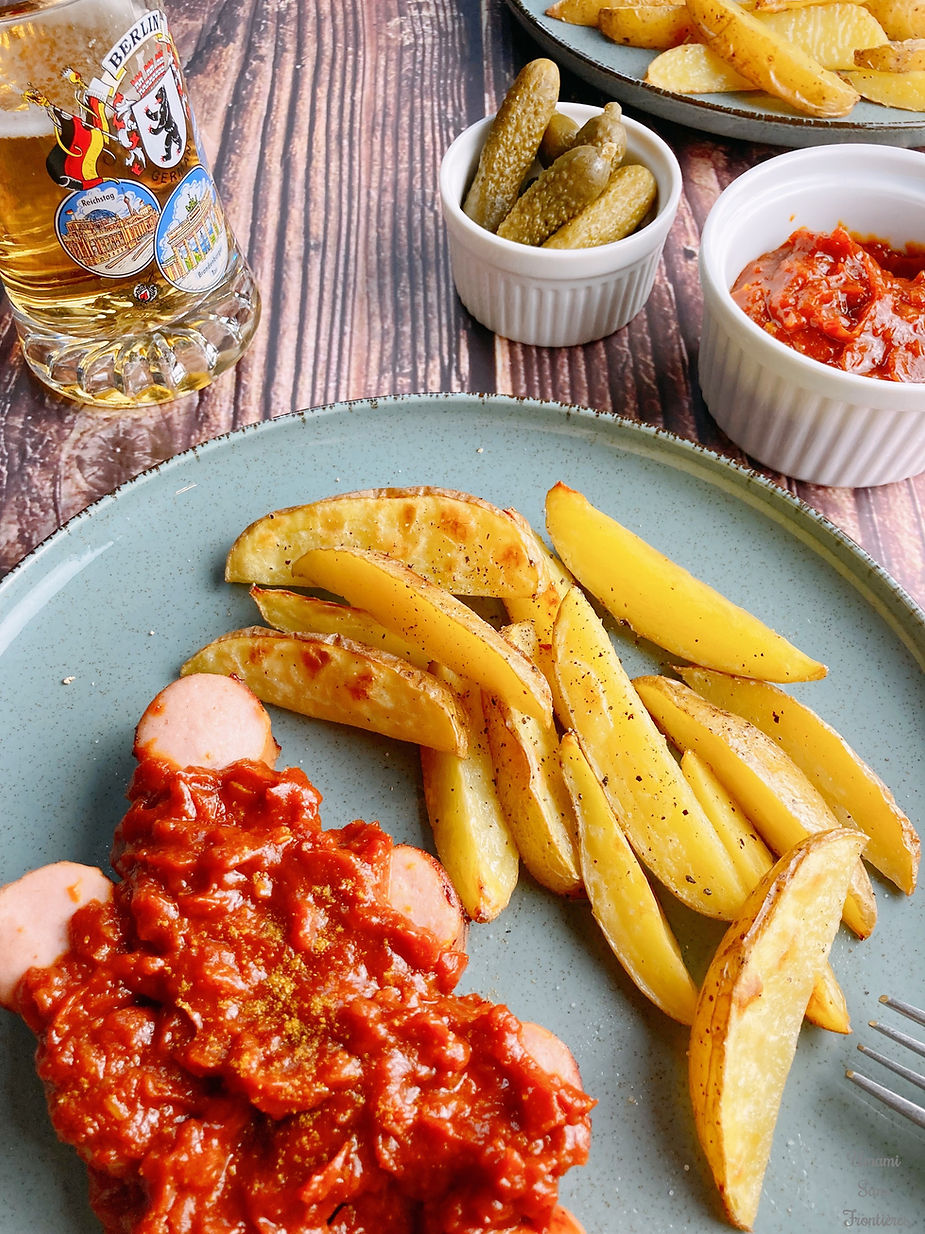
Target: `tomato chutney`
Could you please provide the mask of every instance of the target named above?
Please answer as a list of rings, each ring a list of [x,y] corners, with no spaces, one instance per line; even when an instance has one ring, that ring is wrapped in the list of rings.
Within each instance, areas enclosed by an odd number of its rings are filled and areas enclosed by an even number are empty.
[[[900,382],[925,382],[925,248],[910,245],[903,253],[892,249],[882,241],[855,238],[842,226],[826,234],[799,228],[778,248],[759,257],[742,271],[732,288],[733,300],[764,330],[801,354],[851,373]]]

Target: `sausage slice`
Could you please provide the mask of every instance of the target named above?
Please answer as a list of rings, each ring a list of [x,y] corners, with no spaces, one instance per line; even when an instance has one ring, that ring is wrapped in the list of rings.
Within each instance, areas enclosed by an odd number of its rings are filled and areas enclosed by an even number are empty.
[[[65,861],[35,869],[0,889],[0,1005],[13,1009],[14,990],[28,969],[34,966],[46,967],[58,960],[69,949],[68,926],[71,918],[78,909],[93,900],[106,901],[112,896],[113,884],[98,868]]]
[[[557,1205],[553,1212],[546,1234],[585,1234],[584,1229],[571,1212],[562,1206]]]
[[[568,1046],[557,1036],[545,1027],[533,1022],[523,1021],[521,1025],[520,1039],[525,1049],[539,1066],[548,1073],[575,1087],[582,1088],[582,1083],[578,1065]]]
[[[136,758],[152,757],[183,767],[221,768],[243,759],[263,762],[273,768],[279,755],[279,747],[272,735],[269,716],[262,704],[247,686],[237,678],[199,672],[180,678],[163,689],[149,704],[136,727],[134,749]]]
[[[465,916],[458,896],[441,864],[427,852],[409,845],[399,844],[392,849],[386,897],[391,905],[406,916],[416,925],[430,930],[444,946],[464,951],[467,931]]]

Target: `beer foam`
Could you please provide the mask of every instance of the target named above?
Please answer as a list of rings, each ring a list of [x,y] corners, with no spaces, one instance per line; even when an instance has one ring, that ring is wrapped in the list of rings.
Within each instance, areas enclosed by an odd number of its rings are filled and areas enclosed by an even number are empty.
[[[12,138],[27,139],[46,136],[54,139],[54,127],[51,119],[43,109],[31,106],[19,110],[7,111],[0,110],[0,140]]]

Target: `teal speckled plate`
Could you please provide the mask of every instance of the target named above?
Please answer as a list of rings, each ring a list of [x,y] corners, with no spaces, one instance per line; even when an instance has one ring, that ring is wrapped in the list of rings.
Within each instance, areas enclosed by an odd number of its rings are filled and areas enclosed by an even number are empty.
[[[729,138],[793,147],[845,142],[871,142],[908,147],[925,144],[925,114],[860,101],[847,116],[831,119],[807,116],[761,92],[724,93],[704,95],[680,95],[649,84],[645,79],[648,65],[657,52],[620,45],[602,35],[595,27],[579,26],[545,16],[552,0],[507,0],[508,7],[545,53],[597,89],[631,107],[701,131]]]
[[[71,521],[0,582],[0,883],[61,857],[106,865],[110,836],[122,810],[134,725],[148,700],[173,676],[184,658],[220,632],[257,619],[245,588],[223,583],[223,561],[232,539],[252,519],[271,509],[357,488],[427,483],[466,490],[519,510],[540,528],[545,491],[560,478],[829,665],[829,677],[798,690],[885,778],[914,822],[925,814],[922,751],[925,708],[925,618],[893,582],[830,524],[766,481],[691,444],[643,426],[555,405],[497,397],[429,394],[341,404],[239,430],[144,474]],[[685,1080],[685,1033],[640,998],[601,942],[586,905],[557,901],[524,878],[508,910],[492,925],[473,927],[466,985],[553,1029],[572,1045],[589,1091],[597,1097],[591,1162],[567,1178],[562,1194],[591,1234],[702,1232],[724,1229],[715,1192],[694,1136]],[[843,1078],[856,1040],[806,1029],[786,1092],[756,1230],[766,1234],[876,1226],[920,1228],[925,1207],[924,1139],[911,1126],[876,1109]],[[98,1228],[86,1205],[86,1178],[74,1154],[54,1140],[31,1064],[32,1038],[20,1022],[0,1011],[0,1234],[89,1234]],[[331,827],[359,816],[378,819],[399,839],[429,845],[415,750],[380,738],[276,713],[273,724],[286,762],[302,765],[324,794],[323,819]],[[925,922],[921,894],[908,900],[876,880],[881,917],[872,939],[860,944],[841,930],[832,956],[861,1039],[882,991],[925,1003]],[[698,975],[718,930],[669,905],[672,920]],[[634,643],[615,635],[630,672],[651,670],[653,663]]]

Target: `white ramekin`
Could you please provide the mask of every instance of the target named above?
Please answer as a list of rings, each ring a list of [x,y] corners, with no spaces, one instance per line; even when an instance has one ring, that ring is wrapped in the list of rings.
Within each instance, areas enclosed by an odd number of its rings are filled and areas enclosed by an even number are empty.
[[[904,383],[852,374],[801,355],[760,328],[734,302],[729,290],[748,262],[782,244],[798,226],[827,233],[840,224],[862,238],[878,238],[900,249],[910,242],[925,244],[925,153],[886,146],[842,144],[803,149],[776,156],[744,173],[721,194],[708,216],[702,235],[699,266],[704,299],[704,319],[699,358],[700,384],[707,407],[725,433],[752,458],[785,475],[820,485],[863,487],[898,481],[925,470],[925,383]]]
[[[566,346],[598,340],[624,326],[642,309],[651,291],[663,247],[677,211],[681,189],[681,170],[671,149],[654,132],[625,117],[627,160],[646,164],[655,176],[658,190],[657,215],[634,234],[613,243],[580,250],[556,250],[533,247],[502,239],[474,223],[463,211],[460,204],[473,177],[492,118],[488,116],[459,135],[446,152],[441,165],[439,183],[454,280],[459,297],[472,316],[495,333],[517,342],[543,346]],[[582,124],[602,108],[560,102],[557,109]]]

